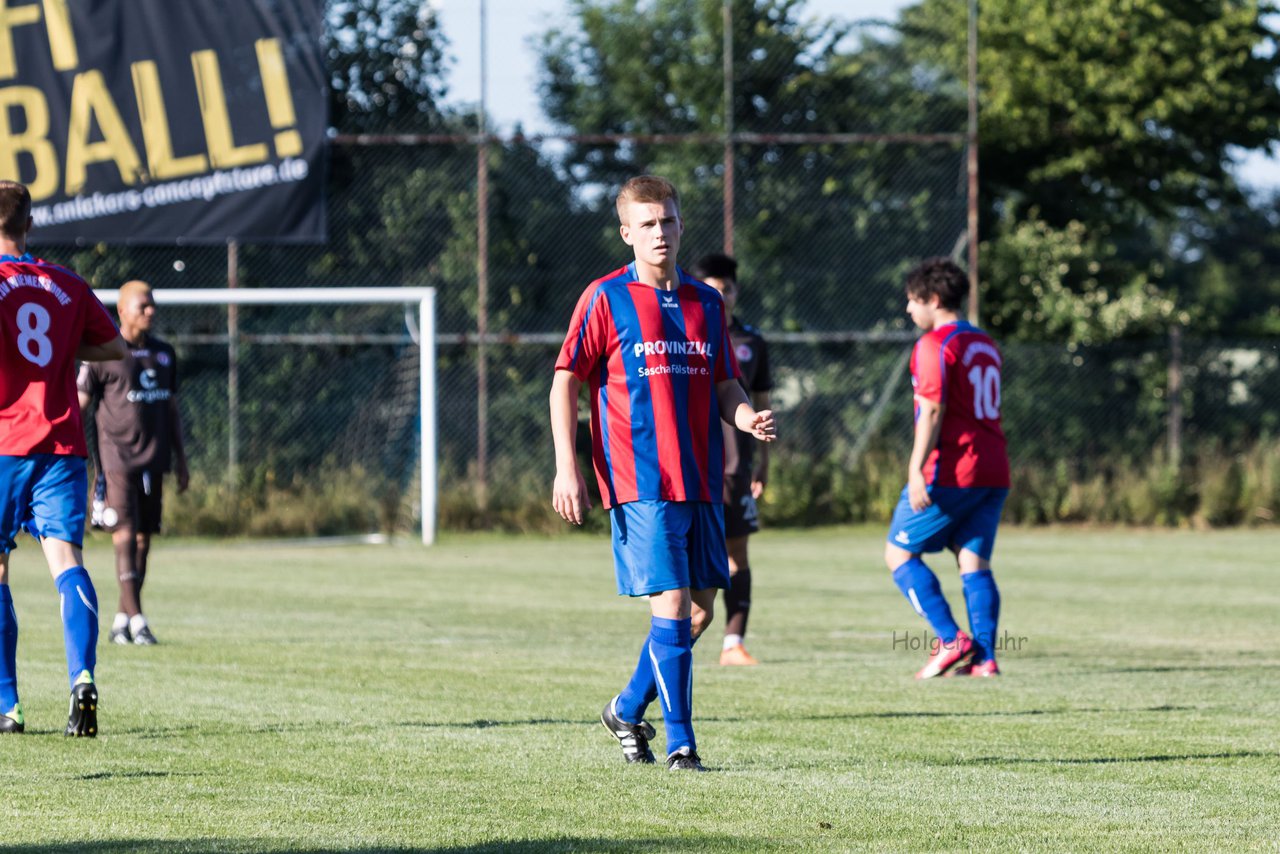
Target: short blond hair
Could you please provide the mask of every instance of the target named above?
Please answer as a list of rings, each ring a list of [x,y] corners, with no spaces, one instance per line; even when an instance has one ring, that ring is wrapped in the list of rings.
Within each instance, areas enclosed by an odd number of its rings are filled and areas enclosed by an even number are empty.
[[[679,197],[675,185],[665,178],[651,175],[643,175],[632,178],[623,185],[616,199],[616,208],[620,222],[626,225],[625,208],[631,202],[650,203],[659,203],[671,199],[679,210]]]
[[[152,294],[153,289],[147,282],[140,280],[130,280],[119,287],[118,300],[122,302],[127,298],[137,295],[148,295]]]

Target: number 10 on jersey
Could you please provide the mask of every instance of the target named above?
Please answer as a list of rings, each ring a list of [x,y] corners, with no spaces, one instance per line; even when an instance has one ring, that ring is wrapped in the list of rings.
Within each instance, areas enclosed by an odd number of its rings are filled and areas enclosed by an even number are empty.
[[[1001,388],[1000,370],[994,366],[979,366],[972,368],[967,376],[974,390],[974,414],[976,418],[993,420],[1000,418]]]

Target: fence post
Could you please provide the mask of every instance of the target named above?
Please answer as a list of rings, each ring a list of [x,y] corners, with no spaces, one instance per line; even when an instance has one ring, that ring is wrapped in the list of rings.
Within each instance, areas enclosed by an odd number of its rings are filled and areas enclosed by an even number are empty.
[[[1176,469],[1180,468],[1182,448],[1182,432],[1183,412],[1182,389],[1183,374],[1182,365],[1182,335],[1181,326],[1176,323],[1169,328],[1169,342],[1170,356],[1167,377],[1167,394],[1168,400],[1167,423],[1167,435],[1169,463]]]
[[[227,382],[228,410],[228,460],[227,475],[229,488],[234,496],[238,488],[238,462],[239,450],[238,445],[239,417],[238,346],[238,304],[230,303],[227,308],[228,356],[228,378]],[[233,239],[227,242],[227,285],[229,289],[239,288],[238,253],[238,241]]]

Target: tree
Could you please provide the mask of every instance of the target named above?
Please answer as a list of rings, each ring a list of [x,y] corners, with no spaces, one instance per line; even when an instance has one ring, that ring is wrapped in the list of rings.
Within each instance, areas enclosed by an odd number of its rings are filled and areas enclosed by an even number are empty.
[[[984,0],[979,17],[983,234],[989,235],[986,303],[995,329],[1010,337],[1039,338],[1049,329],[1073,337],[1132,335],[1162,324],[1170,312],[1169,263],[1186,236],[1168,226],[1194,218],[1189,212],[1247,205],[1227,171],[1232,146],[1259,148],[1280,138],[1280,54],[1268,47],[1275,35],[1265,26],[1266,3],[1187,0],[1086,0],[1068,5],[1044,0]],[[928,0],[903,12],[901,30],[904,47],[921,63],[960,72],[965,62],[965,5],[944,0]],[[1065,240],[1076,240],[1094,259],[1062,273],[1040,266]],[[1017,307],[1037,288],[1075,296],[1030,313]]]
[[[959,148],[934,146],[794,144],[767,137],[735,147],[737,210],[735,248],[750,279],[762,284],[748,295],[771,324],[803,329],[869,327],[900,316],[899,278],[905,259],[951,251],[964,220]],[[716,134],[724,132],[722,0],[572,0],[577,28],[549,31],[543,38],[540,89],[546,114],[560,124],[581,134]],[[865,42],[863,56],[842,46],[849,28],[822,21],[805,22],[804,0],[732,0],[735,130],[760,134],[961,129],[963,87],[941,74],[917,75],[892,43]],[[609,190],[640,171],[658,172],[673,179],[682,192],[686,255],[721,247],[722,145],[713,141],[682,144],[573,145],[566,157],[571,173],[605,205]]]
[[[331,84],[331,119],[333,127],[340,133],[376,132],[390,128],[399,133],[427,132],[441,129],[448,122],[438,104],[447,92],[445,54],[447,43],[440,28],[438,13],[430,4],[409,0],[334,0],[327,9],[324,48]]]

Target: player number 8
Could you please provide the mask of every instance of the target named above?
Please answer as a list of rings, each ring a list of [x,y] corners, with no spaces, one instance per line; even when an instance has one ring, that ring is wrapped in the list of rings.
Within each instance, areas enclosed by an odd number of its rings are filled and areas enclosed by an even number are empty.
[[[52,343],[46,333],[50,330],[50,317],[48,311],[38,303],[26,303],[19,308],[16,314],[16,320],[19,331],[17,342],[18,349],[24,358],[41,367],[47,366],[52,359],[53,351]]]
[[[976,366],[967,374],[974,391],[974,414],[977,419],[998,419],[1000,415],[1001,392],[999,370],[994,366]]]

